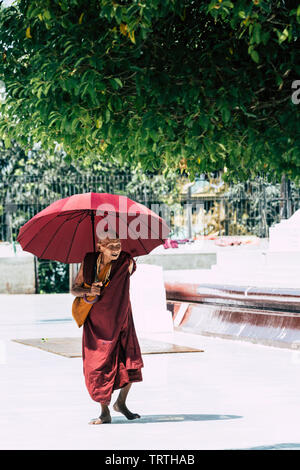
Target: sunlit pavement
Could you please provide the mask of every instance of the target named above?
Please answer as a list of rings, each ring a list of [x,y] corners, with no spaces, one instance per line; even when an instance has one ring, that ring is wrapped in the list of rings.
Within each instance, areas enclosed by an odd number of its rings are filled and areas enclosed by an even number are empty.
[[[152,338],[205,349],[203,353],[154,354],[144,356],[143,382],[133,385],[127,400],[128,408],[141,414],[141,419],[130,422],[112,410],[112,424],[93,426],[88,424],[89,419],[99,416],[99,406],[89,397],[84,384],[81,358],[67,358],[24,345],[12,342],[13,338],[39,338],[80,336],[81,332],[71,317],[72,296],[68,294],[1,296],[0,390],[1,406],[0,431],[0,449],[222,449],[268,449],[277,448],[300,449],[300,352],[182,333],[154,334]],[[112,404],[117,396],[117,390],[113,395]]]

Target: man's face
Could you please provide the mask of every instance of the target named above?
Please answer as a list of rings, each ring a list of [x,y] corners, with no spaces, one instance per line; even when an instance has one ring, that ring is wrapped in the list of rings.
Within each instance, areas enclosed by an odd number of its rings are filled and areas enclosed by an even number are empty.
[[[120,239],[116,238],[117,239],[111,239],[107,237],[106,239],[98,240],[97,247],[98,251],[101,251],[105,257],[108,261],[116,260],[119,256],[121,251],[121,243]]]

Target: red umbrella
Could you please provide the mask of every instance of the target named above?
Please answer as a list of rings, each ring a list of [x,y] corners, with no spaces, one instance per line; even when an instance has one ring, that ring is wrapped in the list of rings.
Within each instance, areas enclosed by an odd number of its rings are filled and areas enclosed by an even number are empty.
[[[130,199],[125,196],[106,193],[90,193],[77,194],[56,201],[38,213],[20,228],[17,239],[23,250],[33,253],[39,258],[55,260],[65,263],[81,263],[87,251],[96,251],[96,241],[99,234],[108,229],[114,231],[117,237],[121,239],[122,249],[134,256],[144,255],[150,252],[159,245],[164,243],[170,231],[165,221],[154,212],[145,206]]]

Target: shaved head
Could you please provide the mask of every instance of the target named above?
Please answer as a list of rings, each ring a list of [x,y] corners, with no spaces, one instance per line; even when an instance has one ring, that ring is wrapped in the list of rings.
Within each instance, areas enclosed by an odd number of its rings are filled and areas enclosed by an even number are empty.
[[[119,238],[112,238],[106,237],[108,238],[99,239],[97,243],[97,245],[106,246],[108,245],[119,244],[120,241]]]
[[[107,240],[119,240],[119,238],[117,236],[116,232],[112,230],[107,230],[109,231],[103,231],[98,234],[98,243],[101,243],[106,241]]]
[[[121,251],[122,247],[120,239],[116,235],[115,231],[108,230],[110,231],[103,232],[98,236],[97,245],[97,250],[102,252],[105,261],[108,262],[117,259]]]

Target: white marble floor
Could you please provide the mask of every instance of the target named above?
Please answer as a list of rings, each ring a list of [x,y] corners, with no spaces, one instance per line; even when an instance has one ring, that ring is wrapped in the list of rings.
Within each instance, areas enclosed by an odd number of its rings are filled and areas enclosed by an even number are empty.
[[[0,449],[213,449],[290,448],[295,449],[300,448],[300,352],[240,342],[179,333],[152,334],[150,337],[204,349],[205,353],[188,353],[144,355],[143,382],[134,384],[128,398],[128,407],[142,416],[139,420],[130,422],[112,410],[113,421],[111,425],[89,426],[88,421],[99,414],[98,404],[91,400],[86,390],[83,377],[81,357],[71,359],[12,342],[12,338],[80,336],[81,332],[71,318],[70,309],[72,298],[67,293],[40,296],[22,295],[18,296],[0,295]],[[112,402],[117,395],[115,391]]]

